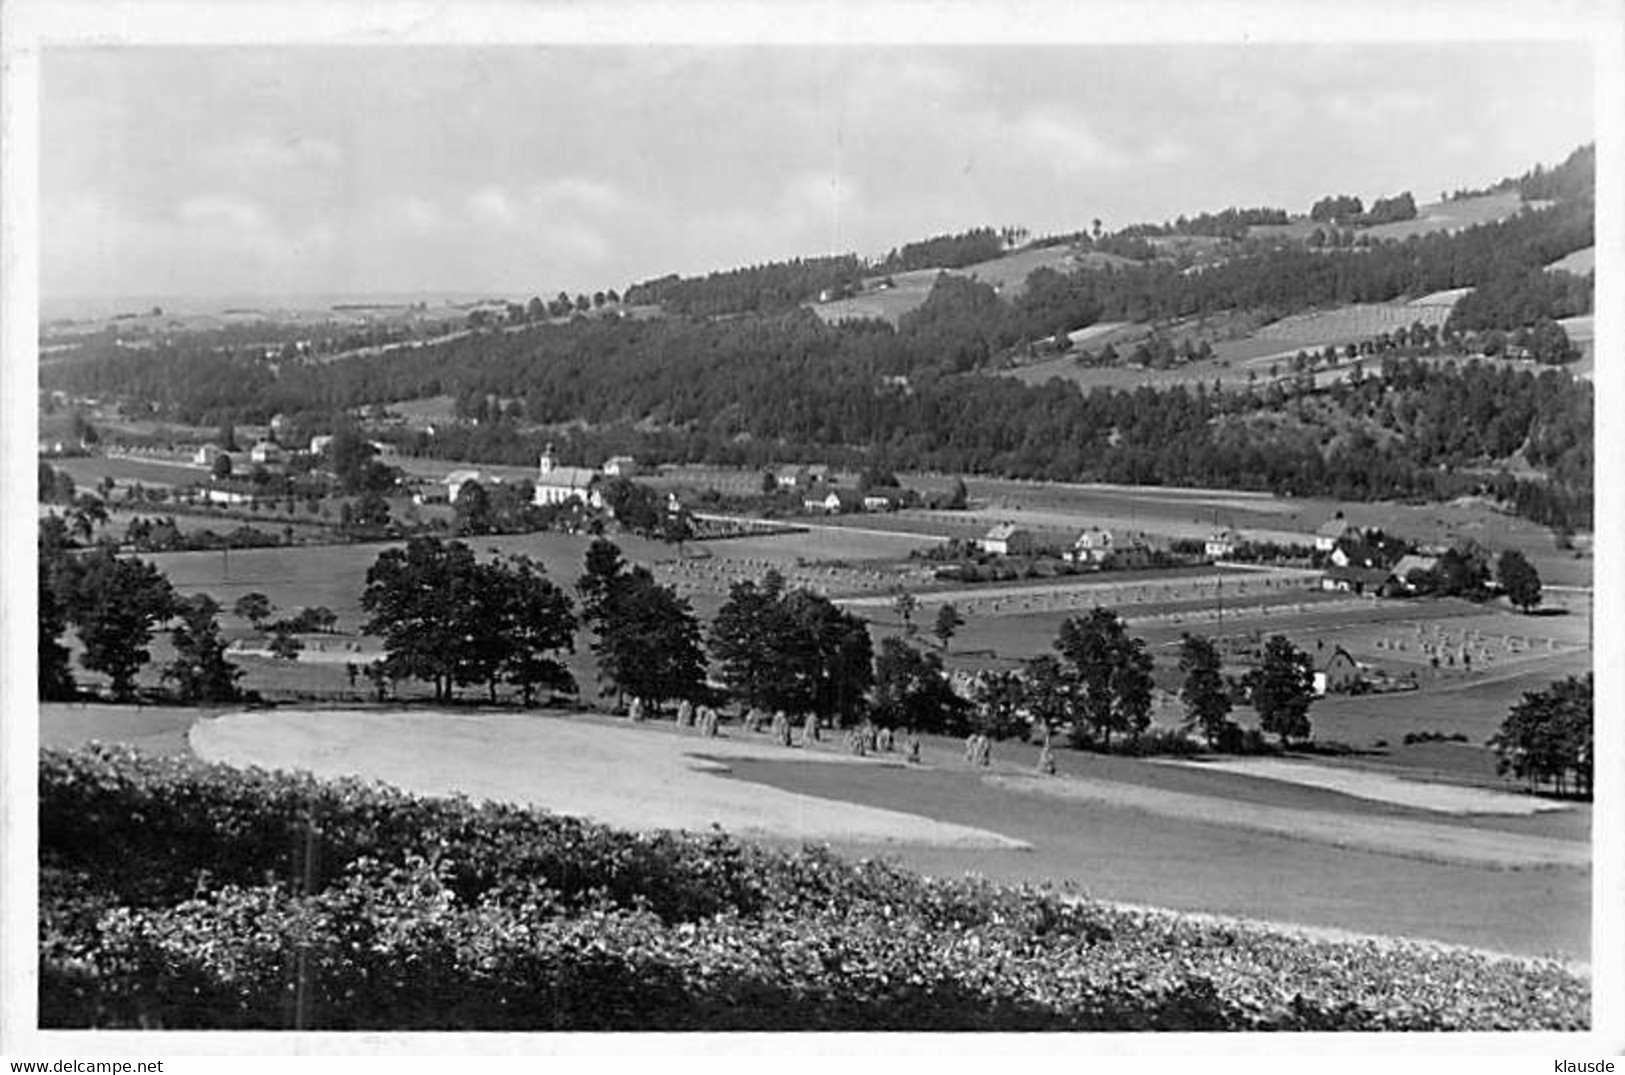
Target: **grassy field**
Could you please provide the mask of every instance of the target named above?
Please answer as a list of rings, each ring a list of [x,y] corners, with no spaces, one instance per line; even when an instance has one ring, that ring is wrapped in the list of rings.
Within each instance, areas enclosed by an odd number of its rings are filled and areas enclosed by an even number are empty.
[[[205,468],[191,463],[189,457],[172,456],[158,457],[106,456],[98,455],[50,461],[55,468],[68,474],[80,488],[92,488],[105,477],[111,477],[122,486],[135,482],[151,487],[167,487],[188,485],[207,479],[209,471]]]
[[[823,838],[857,855],[883,854],[930,872],[1066,883],[1095,898],[1473,945],[1509,952],[1585,958],[1588,942],[1588,871],[1582,867],[1501,868],[1519,854],[1583,857],[1588,808],[1525,817],[1443,814],[1245,774],[1061,752],[1059,777],[1033,783],[1034,747],[1000,743],[992,771],[971,770],[954,741],[928,737],[921,768],[841,758],[833,745],[787,750],[731,727],[720,741],[598,718],[562,719],[530,715],[280,711],[208,721],[199,728],[205,757],[375,777],[438,794],[454,789],[650,828],[672,825],[704,830],[710,823],[779,843]],[[176,715],[156,712],[131,719],[106,711],[74,718],[52,711],[42,723],[52,745],[72,745],[76,737],[110,739],[176,722]],[[529,758],[553,757],[546,781]]]
[[[1441,303],[1419,305],[1407,302],[1352,304],[1287,317],[1260,328],[1252,339],[1305,349],[1316,348],[1368,339],[1399,327],[1408,328],[1418,320],[1427,325],[1442,325],[1448,318],[1450,306]]]
[[[994,287],[1007,299],[1019,294],[1028,275],[1039,268],[1054,268],[1062,272],[1077,266],[1096,267],[1130,263],[1110,255],[1090,253],[1077,255],[1067,246],[1018,250],[999,258],[951,270],[926,269],[890,274],[893,286],[882,290],[875,287],[885,276],[865,279],[862,293],[850,298],[811,304],[811,310],[828,323],[865,318],[876,318],[896,324],[901,316],[917,308],[925,302],[938,275],[943,272],[976,280]]]
[[[1450,543],[1459,538],[1473,538],[1492,550],[1516,547],[1530,559],[1548,585],[1590,586],[1592,569],[1590,556],[1556,549],[1550,530],[1526,520],[1498,512],[1481,503],[1407,504],[1392,502],[1346,502],[1317,498],[1287,498],[1256,492],[1035,482],[971,477],[965,479],[974,511],[955,515],[965,521],[1009,518],[1057,529],[1101,525],[1175,536],[1204,537],[1219,525],[1233,527],[1249,537],[1308,535],[1341,510],[1352,525],[1380,528],[1418,542]],[[929,491],[947,487],[953,479],[921,475],[900,475],[906,486]]]
[[[886,855],[925,872],[952,875],[968,872],[1007,881],[1066,880],[1096,898],[1358,931],[1428,938],[1526,954],[1555,954],[1584,959],[1589,950],[1589,876],[1582,869],[1496,870],[1403,857],[1266,833],[1199,818],[1169,816],[1097,799],[1033,798],[1007,788],[971,781],[949,768],[889,773],[886,780],[864,780],[856,772],[748,760],[732,765],[736,778],[896,810],[912,810],[961,824],[972,818],[996,820],[1000,833],[1032,844],[1031,851],[967,853],[938,848],[898,847]],[[1334,812],[1393,817],[1381,807],[1265,780],[1253,791],[1302,810],[1317,799]],[[1135,779],[1167,787],[1174,781],[1164,766],[1090,757],[1066,758],[1076,768],[1062,773],[1105,781],[1119,779],[1131,766],[1148,773]],[[1024,769],[1030,749],[1000,745],[995,754]],[[841,845],[848,854],[873,853],[857,845]]]
[[[1416,218],[1362,229],[1360,233],[1381,240],[1400,240],[1441,231],[1454,232],[1480,224],[1497,222],[1514,216],[1527,207],[1532,210],[1542,208],[1552,203],[1539,201],[1523,202],[1516,190],[1450,201],[1430,203],[1418,206]]]
[[[1595,246],[1572,252],[1564,257],[1547,265],[1547,269],[1553,271],[1564,271],[1579,275],[1585,275],[1595,272]]]

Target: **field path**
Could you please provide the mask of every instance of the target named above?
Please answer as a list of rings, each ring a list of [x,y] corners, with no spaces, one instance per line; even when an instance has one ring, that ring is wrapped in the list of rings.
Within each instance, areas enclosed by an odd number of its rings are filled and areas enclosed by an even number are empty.
[[[996,787],[1032,795],[1091,802],[1170,817],[1202,821],[1295,839],[1430,861],[1493,868],[1561,867],[1586,868],[1591,860],[1589,847],[1582,843],[1404,819],[1374,817],[1274,806],[1119,783],[1071,778],[995,774],[983,778]]]
[[[1350,796],[1436,812],[1460,815],[1494,814],[1515,816],[1572,809],[1568,804],[1530,796],[1461,785],[1406,778],[1387,773],[1357,768],[1344,768],[1272,758],[1212,758],[1194,762],[1174,759],[1150,759],[1153,764],[1184,766],[1329,789]]]

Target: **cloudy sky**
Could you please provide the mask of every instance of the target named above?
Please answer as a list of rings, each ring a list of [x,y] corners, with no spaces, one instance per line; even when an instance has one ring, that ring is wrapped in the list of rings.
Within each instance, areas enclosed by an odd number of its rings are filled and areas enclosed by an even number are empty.
[[[312,294],[426,291],[550,294],[616,287],[671,271],[690,273],[798,255],[850,251],[873,257],[914,238],[984,224],[1022,224],[1037,234],[1082,228],[1097,216],[1110,227],[1243,203],[1302,211],[1325,192],[1374,197],[1411,189],[1420,201],[1559,159],[1594,135],[1590,53],[1571,44],[947,47],[143,47],[46,49],[40,68],[41,289],[43,296]]]

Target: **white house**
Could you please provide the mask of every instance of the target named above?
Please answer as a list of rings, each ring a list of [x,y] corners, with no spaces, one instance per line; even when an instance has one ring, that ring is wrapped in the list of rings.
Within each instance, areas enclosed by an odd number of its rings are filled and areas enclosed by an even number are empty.
[[[1359,539],[1362,534],[1359,528],[1351,525],[1339,514],[1332,519],[1318,527],[1315,533],[1315,547],[1317,551],[1332,552],[1339,542],[1345,539]]]
[[[253,498],[250,494],[234,490],[210,488],[204,491],[204,499],[211,503],[237,505],[251,503]]]
[[[553,457],[551,444],[541,457],[533,501],[538,506],[556,505],[575,500],[595,508],[603,507],[603,497],[595,486],[600,476],[598,471],[588,468],[557,465]]]
[[[1204,546],[1204,553],[1210,560],[1230,555],[1243,540],[1242,536],[1235,531],[1226,529],[1216,532],[1209,536]]]
[[[890,511],[894,505],[893,499],[887,495],[870,493],[862,497],[862,509],[869,512]]]
[[[1114,539],[1110,530],[1092,527],[1080,534],[1066,558],[1077,563],[1102,563],[1112,554],[1114,547]]]
[[[788,465],[776,467],[773,472],[776,483],[780,489],[806,488],[827,484],[832,484],[827,466],[820,464],[812,465]]]
[[[1021,555],[1031,553],[1037,545],[1032,533],[1011,523],[1001,523],[991,528],[977,543],[981,550],[992,555]]]
[[[318,435],[311,438],[309,446],[309,453],[313,455],[318,455],[324,452],[332,443],[334,439],[333,435]]]
[[[222,449],[217,445],[210,443],[199,447],[193,457],[193,462],[198,465],[212,467],[222,453]]]
[[[1406,554],[1397,561],[1392,570],[1394,577],[1409,591],[1414,590],[1408,580],[1412,572],[1431,573],[1437,569],[1438,557],[1413,554]]]
[[[461,469],[453,471],[440,481],[446,489],[446,498],[448,502],[455,503],[461,493],[464,486],[471,482],[478,482],[480,478],[480,471],[472,469]]]
[[[282,448],[278,445],[269,441],[259,441],[250,448],[250,462],[256,464],[273,464],[285,461],[285,454]]]
[[[602,472],[605,476],[614,477],[632,477],[640,473],[634,457],[623,455],[618,455],[610,458],[603,466]]]

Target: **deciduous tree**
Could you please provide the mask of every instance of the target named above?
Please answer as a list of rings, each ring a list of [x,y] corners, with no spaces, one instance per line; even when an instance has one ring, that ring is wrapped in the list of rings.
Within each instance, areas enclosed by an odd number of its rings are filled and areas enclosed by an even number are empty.
[[[1572,788],[1578,795],[1590,797],[1594,770],[1594,676],[1589,672],[1584,677],[1571,676],[1541,691],[1529,692],[1512,709],[1488,744],[1496,752],[1498,772],[1526,780],[1531,790],[1549,783],[1559,795]]]
[[[1121,618],[1110,610],[1098,606],[1085,616],[1071,617],[1063,623],[1053,646],[1071,666],[1071,673],[1080,689],[1084,725],[1074,734],[1083,746],[1097,739],[1109,750],[1114,732],[1137,738],[1150,724],[1153,661],[1142,639],[1130,637]]]
[[[230,702],[240,697],[237,682],[243,671],[225,658],[226,644],[221,636],[218,620],[219,604],[206,594],[199,594],[178,601],[176,611],[180,622],[169,631],[176,658],[164,669],[163,678],[174,682],[177,694],[182,702]]]
[[[965,619],[952,602],[945,602],[939,609],[932,628],[932,633],[939,641],[945,652],[959,628],[965,624]]]
[[[952,735],[963,734],[968,726],[969,705],[951,689],[938,654],[917,649],[893,635],[882,640],[880,651],[876,656],[872,712],[877,723],[885,727],[902,727],[917,731]]]
[[[1225,732],[1232,704],[1222,676],[1222,665],[1218,652],[1211,639],[1185,632],[1181,641],[1179,667],[1184,676],[1181,698],[1186,708],[1188,724],[1199,729],[1210,747],[1217,746]]]
[[[1250,675],[1251,698],[1265,732],[1279,735],[1283,746],[1292,739],[1306,740],[1311,734],[1309,710],[1314,698],[1314,673],[1311,658],[1283,635],[1276,634],[1266,640],[1260,665]]]
[[[1497,580],[1511,603],[1526,613],[1542,602],[1542,587],[1539,574],[1519,550],[1509,549],[1501,554],[1497,563]]]
[[[67,610],[85,649],[80,659],[86,668],[109,675],[114,697],[122,701],[133,697],[137,670],[151,659],[147,648],[155,628],[171,617],[175,609],[175,596],[167,578],[149,563],[134,557],[120,557],[104,546],[73,561],[65,573],[68,594]]]

